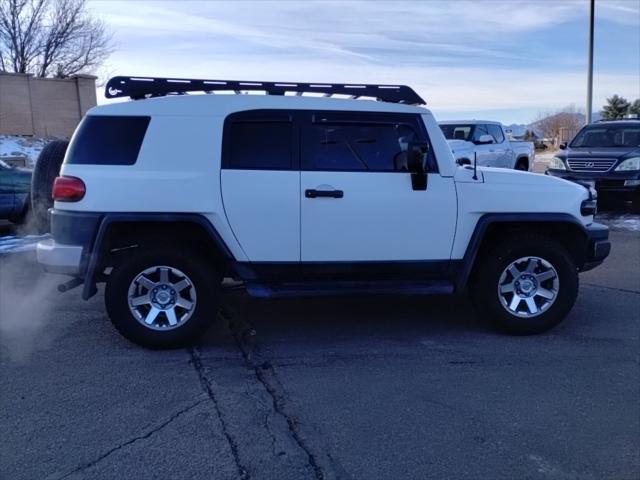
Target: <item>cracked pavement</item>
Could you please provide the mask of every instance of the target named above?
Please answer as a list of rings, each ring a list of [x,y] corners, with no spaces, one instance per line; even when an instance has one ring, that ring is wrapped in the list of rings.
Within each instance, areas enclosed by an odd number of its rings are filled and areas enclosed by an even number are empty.
[[[603,266],[582,275],[578,302],[564,323],[545,336],[511,337],[493,333],[465,300],[453,297],[365,297],[267,301],[248,298],[239,292],[228,293],[217,322],[197,346],[183,350],[153,352],[131,345],[114,332],[104,312],[102,294],[84,303],[76,290],[50,297],[39,326],[21,333],[34,336],[17,351],[3,331],[0,355],[0,479],[156,479],[353,479],[442,478],[471,479],[631,479],[640,477],[640,232],[612,231],[613,253]],[[21,290],[37,284],[43,275],[29,265],[31,253],[22,253]],[[0,273],[12,260],[0,259]]]

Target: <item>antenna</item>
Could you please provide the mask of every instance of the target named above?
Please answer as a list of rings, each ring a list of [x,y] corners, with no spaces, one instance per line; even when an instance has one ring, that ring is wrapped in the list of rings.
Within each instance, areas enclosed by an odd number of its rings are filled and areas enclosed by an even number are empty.
[[[474,172],[473,176],[473,180],[478,180],[477,173],[477,152],[474,151],[474,169],[473,167]]]

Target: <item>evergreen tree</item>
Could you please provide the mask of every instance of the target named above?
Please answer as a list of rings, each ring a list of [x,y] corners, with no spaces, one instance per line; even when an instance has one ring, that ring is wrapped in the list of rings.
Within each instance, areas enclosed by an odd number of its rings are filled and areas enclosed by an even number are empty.
[[[602,114],[602,118],[606,120],[611,120],[622,119],[628,112],[630,104],[625,98],[621,97],[615,94],[613,96],[607,99],[607,104],[603,107]]]
[[[629,111],[631,114],[635,114],[639,116],[640,116],[640,98],[638,99],[637,99],[632,103],[630,109],[629,107]]]

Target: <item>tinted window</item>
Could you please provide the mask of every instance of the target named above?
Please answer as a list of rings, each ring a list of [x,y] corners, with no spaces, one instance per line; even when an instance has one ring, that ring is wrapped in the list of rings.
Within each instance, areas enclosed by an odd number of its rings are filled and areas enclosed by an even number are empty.
[[[364,124],[352,123],[346,124],[330,123],[313,124],[307,129],[303,143],[303,155],[305,168],[316,170],[359,170],[382,171],[406,171],[406,153],[409,143],[418,142],[419,138],[415,131],[411,126],[403,124]]]
[[[579,132],[571,143],[570,147],[640,147],[640,125],[593,125],[585,128]]]
[[[483,135],[490,135],[487,125],[476,125],[476,126],[473,133],[473,140],[471,140],[475,142],[479,141],[480,137]]]
[[[121,165],[133,165],[136,161],[151,117],[131,116],[86,116],[79,126],[69,147],[66,162],[72,164]]]
[[[447,124],[441,124],[440,127],[446,139],[451,140],[462,140],[469,141],[473,133],[474,125]]]
[[[493,124],[489,124],[487,126],[489,133],[490,134],[491,134],[494,139],[496,143],[502,143],[504,140],[504,136],[502,130],[502,128],[498,125]]]
[[[224,167],[231,169],[279,169],[284,170],[292,168],[292,146],[293,124],[289,122],[267,121],[233,121],[225,128],[224,143]]]

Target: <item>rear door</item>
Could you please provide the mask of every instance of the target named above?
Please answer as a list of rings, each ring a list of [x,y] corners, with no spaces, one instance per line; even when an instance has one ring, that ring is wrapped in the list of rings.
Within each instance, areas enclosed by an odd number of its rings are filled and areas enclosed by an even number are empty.
[[[369,112],[312,112],[301,125],[302,135],[301,154],[301,261],[306,262],[373,262],[443,260],[449,260],[456,219],[456,197],[453,179],[439,176],[431,147],[427,155],[428,177],[427,191],[412,190],[411,175],[407,170],[405,150],[410,142],[429,142],[419,115],[373,113]]]
[[[288,262],[300,260],[300,202],[299,193],[300,183],[298,138],[292,112],[280,110],[253,110],[230,115],[225,121],[223,135],[221,179],[221,188],[225,212],[233,233],[250,261],[255,262]]]

